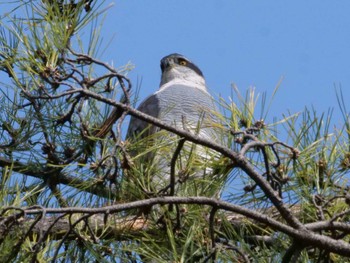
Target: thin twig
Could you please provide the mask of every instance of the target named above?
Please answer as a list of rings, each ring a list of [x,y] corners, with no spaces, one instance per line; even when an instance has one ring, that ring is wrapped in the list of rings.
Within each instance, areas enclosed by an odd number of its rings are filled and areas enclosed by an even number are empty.
[[[179,141],[177,146],[173,154],[170,164],[171,168],[170,169],[170,196],[174,196],[175,192],[175,172],[176,162],[181,151],[183,147],[186,140],[185,138],[181,138]]]
[[[209,232],[211,240],[211,246],[213,251],[212,258],[214,261],[216,257],[216,249],[215,232],[215,226],[214,228],[215,222],[215,217],[217,210],[217,208],[215,207],[213,207],[210,212],[209,221]]]

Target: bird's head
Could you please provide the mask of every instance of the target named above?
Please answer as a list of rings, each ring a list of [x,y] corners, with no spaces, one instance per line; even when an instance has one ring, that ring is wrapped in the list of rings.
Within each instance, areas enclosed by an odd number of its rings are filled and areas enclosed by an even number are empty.
[[[179,84],[183,84],[199,88],[206,91],[205,79],[201,70],[192,62],[188,59],[182,55],[175,53],[167,56],[161,59],[160,65],[162,73],[161,81],[160,86],[160,90],[170,85]]]

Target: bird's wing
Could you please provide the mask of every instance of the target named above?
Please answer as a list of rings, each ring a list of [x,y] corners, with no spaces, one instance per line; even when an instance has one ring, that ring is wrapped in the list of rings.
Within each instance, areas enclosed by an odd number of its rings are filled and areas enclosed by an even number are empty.
[[[144,100],[137,109],[138,110],[153,117],[158,118],[160,110],[159,109],[159,101],[157,97],[157,95],[153,94]],[[130,138],[140,133],[146,129],[150,125],[146,122],[141,120],[136,117],[132,116],[130,120],[130,122],[127,133],[127,138]]]

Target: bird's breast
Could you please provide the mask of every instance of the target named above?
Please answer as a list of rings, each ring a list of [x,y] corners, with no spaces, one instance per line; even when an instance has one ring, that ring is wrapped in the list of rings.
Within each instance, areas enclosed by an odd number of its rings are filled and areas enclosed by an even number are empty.
[[[159,118],[168,123],[173,123],[174,121],[177,123],[182,122],[184,117],[187,123],[189,121],[194,122],[198,122],[198,120],[203,114],[203,112],[212,110],[214,105],[212,97],[207,93],[200,90],[198,88],[180,85],[174,85],[167,88],[161,91],[156,94],[159,112]]]

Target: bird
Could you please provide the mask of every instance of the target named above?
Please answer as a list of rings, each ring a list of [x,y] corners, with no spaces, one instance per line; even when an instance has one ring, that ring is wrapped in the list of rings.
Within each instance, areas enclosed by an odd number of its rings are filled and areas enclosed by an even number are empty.
[[[219,121],[215,113],[216,109],[215,100],[208,91],[203,73],[196,64],[181,54],[173,53],[162,58],[160,62],[161,74],[159,89],[154,93],[146,98],[139,106],[137,110],[159,119],[168,125],[188,131],[199,136],[217,142],[221,140],[216,127]],[[139,165],[136,169],[148,174],[142,178],[138,175],[131,179],[131,185],[139,184],[147,192],[156,192],[163,189],[169,189],[172,160],[176,149],[180,142],[181,138],[133,116],[131,116],[126,138],[135,144],[134,149],[130,151],[134,159],[139,161]],[[177,177],[176,181],[179,185],[196,180],[202,180],[206,185],[203,189],[203,193],[217,178],[213,173],[213,169],[209,167],[212,160],[218,160],[218,154],[210,149],[186,141],[177,159],[175,173]],[[209,195],[214,195],[218,192],[211,189]],[[176,185],[176,192],[180,192],[181,187]]]

